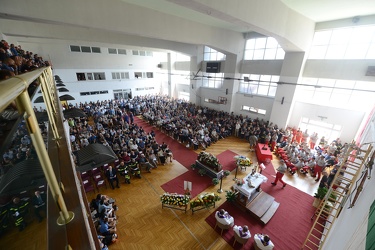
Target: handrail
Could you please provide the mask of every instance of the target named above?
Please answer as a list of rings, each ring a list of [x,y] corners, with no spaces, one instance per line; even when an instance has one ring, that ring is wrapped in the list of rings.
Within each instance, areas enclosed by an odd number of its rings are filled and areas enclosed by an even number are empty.
[[[31,83],[35,81],[41,74],[44,71],[50,67],[44,67],[39,69],[10,78],[6,80],[0,81],[0,112],[2,111],[16,99],[23,91],[27,90],[27,89]]]

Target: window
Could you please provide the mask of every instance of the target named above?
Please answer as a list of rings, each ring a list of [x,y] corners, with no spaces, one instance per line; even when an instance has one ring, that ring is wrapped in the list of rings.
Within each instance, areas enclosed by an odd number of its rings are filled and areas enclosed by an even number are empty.
[[[279,76],[271,75],[260,75],[250,74],[246,74],[242,77],[247,80],[245,80],[239,84],[239,92],[254,95],[260,95],[274,97],[276,93],[277,87],[277,83],[279,80]]]
[[[129,79],[129,72],[112,72],[111,75],[112,75],[112,79]]]
[[[126,55],[126,50],[124,49],[118,49],[118,54]]]
[[[81,52],[80,46],[70,45],[71,52]]]
[[[77,79],[79,81],[85,81],[86,79],[85,73],[76,73]]]
[[[263,37],[259,38],[255,38],[249,39],[246,41],[246,45],[244,55],[244,60],[273,60],[277,59],[280,60],[284,59],[285,55],[285,52],[278,43],[276,39],[272,37]]]
[[[226,59],[226,55],[211,48],[207,46],[205,46],[204,49],[204,61],[224,61]]]
[[[101,53],[101,51],[100,47],[91,47],[92,53]]]
[[[81,51],[87,53],[91,53],[91,47],[85,46],[81,46]]]
[[[94,79],[97,80],[105,80],[105,76],[104,72],[100,72],[102,73],[94,73]]]
[[[146,77],[149,78],[153,78],[153,72],[146,72]]]
[[[321,137],[325,136],[325,140],[330,141],[340,137],[342,129],[342,126],[338,124],[331,124],[323,121],[327,118],[322,116],[320,122],[319,120],[315,120],[304,117],[302,117],[300,123],[298,127],[303,131],[307,129],[310,133],[315,132]]]
[[[146,52],[144,51],[139,51],[140,56],[146,56]]]
[[[152,57],[153,56],[153,52],[149,51],[146,51],[146,56],[151,56]]]
[[[222,88],[223,84],[224,77],[224,73],[206,73],[202,78],[202,85],[203,87],[216,88]]]
[[[375,105],[375,99],[373,98],[375,90],[375,82],[368,82],[347,80],[308,78],[302,78],[301,83],[297,85],[296,93],[295,96],[296,100],[306,102],[317,104],[323,103],[328,106],[345,108],[363,110],[369,109]]]
[[[93,74],[91,73],[87,73],[87,79],[89,80],[93,80]]]
[[[142,78],[142,72],[134,72],[134,76],[136,79],[141,78]]]
[[[117,49],[115,48],[108,48],[108,53],[111,54],[117,54]]]
[[[139,55],[139,51],[137,50],[132,50],[132,54],[135,55]]]
[[[311,59],[375,59],[375,24],[370,26],[357,26],[333,29],[331,30],[320,30],[315,32],[313,41],[308,58]]]
[[[250,112],[264,115],[266,114],[266,110],[252,107],[251,106],[247,106],[243,105],[242,108],[243,111],[247,111]]]

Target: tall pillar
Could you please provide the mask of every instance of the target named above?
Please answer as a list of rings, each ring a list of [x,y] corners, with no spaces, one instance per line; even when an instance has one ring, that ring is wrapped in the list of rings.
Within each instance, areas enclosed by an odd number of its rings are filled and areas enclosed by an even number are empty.
[[[202,85],[202,81],[200,77],[194,77],[194,75],[203,75],[202,71],[204,71],[201,67],[203,59],[203,54],[204,46],[200,45],[201,46],[197,46],[197,56],[191,56],[190,65],[190,70],[192,74],[192,75],[190,79],[190,102],[197,105],[202,105],[203,100],[201,100],[200,88]]]
[[[275,97],[272,109],[270,118],[270,122],[277,124],[281,128],[285,128],[289,121],[293,106],[293,101],[298,80],[301,73],[304,62],[305,52],[286,52],[281,71],[280,78]]]
[[[223,97],[227,98],[227,102],[226,105],[221,104],[220,106],[220,110],[230,113],[230,112],[234,111],[235,103],[235,97],[234,99],[235,94],[238,90],[239,82],[240,75],[238,67],[239,64],[240,66],[240,61],[241,56],[237,54],[228,54],[230,53],[226,54],[226,58],[224,67],[225,68],[221,70],[224,72],[223,91]]]

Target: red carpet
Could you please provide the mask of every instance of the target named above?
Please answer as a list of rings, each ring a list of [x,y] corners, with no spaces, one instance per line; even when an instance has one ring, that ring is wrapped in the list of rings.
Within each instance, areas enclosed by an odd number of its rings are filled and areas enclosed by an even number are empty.
[[[218,155],[217,157],[220,163],[223,167],[223,170],[227,170],[231,171],[235,169],[236,167],[236,163],[234,158],[237,154],[229,150],[226,150]]]
[[[226,202],[208,217],[207,216],[206,221],[210,226],[214,227],[216,221],[214,215],[215,212],[221,208],[227,210],[235,219],[235,225],[248,225],[252,236],[245,246],[246,249],[251,249],[253,242],[253,237],[255,233],[263,233],[268,234],[275,245],[275,250],[279,249],[282,250],[295,250],[300,249],[314,221],[310,219],[316,209],[312,205],[313,201],[313,197],[293,187],[288,186],[283,190],[280,185],[274,187],[270,183],[274,179],[267,172],[263,172],[268,178],[268,182],[261,185],[262,190],[273,196],[280,205],[278,209],[269,222],[265,226],[261,223],[249,213],[240,211],[234,204]],[[224,231],[222,237],[231,245],[234,243],[233,230],[231,230]],[[240,249],[241,245],[236,244],[234,249]],[[220,231],[217,227],[217,232],[220,233]]]
[[[211,185],[212,185],[212,178],[207,176],[203,176],[203,177],[198,174],[198,170],[192,170],[190,167],[187,172],[173,179],[166,183],[161,186],[166,192],[183,194],[184,190],[183,185],[185,180],[192,182],[192,188],[191,197],[194,197],[201,193]],[[228,170],[232,171],[236,165],[233,157],[236,155],[236,154],[229,150],[227,150],[222,153],[217,156],[217,157],[222,165],[224,170]],[[224,178],[223,181],[227,181]],[[196,157],[194,160],[195,161]]]
[[[197,154],[192,150],[187,148],[171,137],[158,130],[157,128],[152,126],[143,120],[137,117],[134,117],[134,121],[138,126],[142,126],[142,127],[146,132],[150,132],[152,129],[155,133],[155,137],[157,142],[160,144],[164,141],[169,147],[172,150],[175,161],[176,160],[181,164],[190,170],[190,166],[194,163],[197,158]]]

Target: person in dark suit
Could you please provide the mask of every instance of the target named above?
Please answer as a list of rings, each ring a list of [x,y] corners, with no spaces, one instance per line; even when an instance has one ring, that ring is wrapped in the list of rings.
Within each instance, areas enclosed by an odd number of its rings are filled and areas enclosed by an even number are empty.
[[[112,168],[112,166],[109,166],[109,167],[106,172],[106,175],[111,186],[113,190],[114,188],[114,180],[116,183],[116,187],[119,188],[119,181],[117,175],[117,170]]]
[[[32,198],[32,203],[34,207],[34,212],[40,223],[43,219],[43,217],[41,213],[43,210],[45,213],[46,209],[46,202],[45,204],[46,199],[44,194],[42,194],[38,191],[37,190]]]

